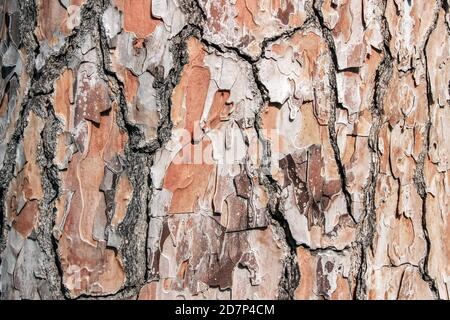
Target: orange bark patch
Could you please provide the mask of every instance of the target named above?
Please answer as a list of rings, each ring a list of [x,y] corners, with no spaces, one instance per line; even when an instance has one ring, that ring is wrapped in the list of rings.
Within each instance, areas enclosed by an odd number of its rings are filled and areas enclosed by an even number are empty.
[[[132,72],[127,69],[126,68],[124,81],[125,95],[126,99],[128,103],[133,103],[133,101],[137,93],[138,88],[139,84],[138,79]]]
[[[31,113],[27,127],[25,130],[24,139],[24,151],[27,162],[24,168],[23,192],[24,192],[26,199],[30,200],[37,199],[41,199],[43,195],[41,180],[40,169],[38,163],[36,162],[37,154],[37,146],[36,142],[40,140],[40,135],[44,125],[43,120],[33,113]]]
[[[57,31],[63,29],[64,21],[67,15],[67,11],[64,7],[60,5],[59,1],[51,0],[40,0],[39,3],[37,36],[39,41],[47,40],[49,42],[50,46],[54,46],[58,40],[57,35]]]
[[[0,103],[0,117],[4,117],[7,112],[8,108],[8,103],[9,101],[8,94],[6,91]]]
[[[82,73],[81,81],[79,80],[78,88],[79,92],[76,99],[76,125],[80,122],[82,118],[90,120],[96,123],[100,123],[100,113],[110,109],[109,98],[106,85],[103,81],[95,76],[90,76],[86,73]]]
[[[86,0],[72,0],[70,1],[71,5],[73,5],[79,6],[83,5]]]
[[[73,123],[71,123],[70,106],[70,101],[73,94],[73,71],[67,68],[56,82],[55,87],[55,101],[54,106],[55,112],[64,122],[64,129],[68,131],[73,127]]]
[[[115,209],[115,213],[111,223],[112,226],[117,226],[123,219],[125,217],[128,205],[131,200],[133,191],[131,183],[126,175],[122,175],[119,180],[117,188],[114,202],[117,204]]]
[[[156,292],[158,284],[157,282],[152,282],[147,284],[142,287],[139,293],[138,300],[156,300],[157,298]]]
[[[162,21],[151,16],[151,10],[152,0],[141,0],[137,1],[133,0],[116,0],[115,5],[123,12],[124,20],[124,27],[125,31],[132,32],[139,38],[145,38],[149,36]]]
[[[221,0],[216,2],[216,1],[211,3],[210,14],[210,18],[209,20],[213,29],[216,31],[220,31],[221,30],[221,26],[220,22],[221,18],[221,9],[222,11],[224,4],[225,6],[225,0]]]
[[[340,20],[339,22],[333,30],[333,35],[336,37],[340,35],[344,36],[343,37],[345,42],[349,41],[349,40],[351,36],[352,26],[352,14],[350,10],[350,7],[351,1],[350,1],[343,3],[340,7],[339,14]],[[331,5],[331,1],[328,5],[329,6]]]
[[[188,40],[189,63],[184,68],[180,82],[175,89],[172,97],[173,105],[171,113],[171,117],[175,128],[184,128],[188,130],[192,137],[194,130],[194,125],[199,131],[199,122],[203,111],[210,80],[210,72],[208,68],[204,67],[203,63],[205,52],[202,45],[197,39],[192,38]]]
[[[102,159],[106,162],[115,162],[118,154],[123,154],[128,138],[127,134],[120,128],[118,127],[117,122],[118,107],[116,103],[114,103],[113,108],[109,116],[112,121],[108,122],[109,130],[107,135],[108,139],[105,146],[102,151]]]
[[[26,162],[17,175],[12,180],[5,198],[8,223],[12,223],[13,227],[25,238],[29,236],[35,226],[39,213],[39,202],[43,196],[43,190],[41,182],[41,170],[37,161],[38,155],[37,148],[41,139],[40,135],[44,126],[44,121],[33,112],[30,112],[24,132],[23,145],[23,156]]]
[[[189,144],[180,151],[178,160],[184,160],[186,163],[171,163],[166,173],[163,187],[173,192],[171,204],[169,209],[169,213],[193,213],[197,207],[199,199],[203,198],[208,187],[210,180],[214,178],[214,171],[215,165],[210,163],[205,163],[204,159],[200,158],[196,159],[198,157],[193,153],[203,153],[210,146],[210,142],[204,140],[196,145]],[[198,161],[200,163],[192,163]]]
[[[351,291],[350,286],[348,280],[343,277],[339,274],[336,279],[336,290],[332,293],[330,298],[333,300],[351,300]]]
[[[230,91],[222,91],[220,90],[215,93],[213,101],[211,108],[209,112],[207,123],[207,127],[211,128],[215,128],[220,124],[221,119],[226,118],[229,114],[232,105],[226,103],[230,95]]]
[[[299,285],[295,291],[295,298],[299,300],[308,300],[313,298],[313,293],[316,285],[315,276],[315,271],[314,267],[315,263],[315,260],[308,251],[308,250],[298,246],[297,251],[297,255],[299,263],[299,267],[302,278]]]
[[[277,107],[272,105],[268,105],[265,109],[262,114],[262,124],[263,128],[267,130],[274,129],[278,128],[278,119],[280,111],[281,110]]]
[[[253,18],[253,15],[259,10],[257,1],[236,0],[236,9],[237,13],[236,20],[241,27],[245,27],[251,30],[255,29],[256,25]]]
[[[14,219],[13,223],[13,227],[25,238],[26,238],[30,235],[32,231],[35,226],[39,212],[38,203],[37,201],[28,201],[24,207],[20,212]]]
[[[94,231],[103,232],[106,222],[105,212],[106,208],[104,197],[99,189],[103,179],[104,171],[104,159],[105,147],[108,143],[111,131],[110,127],[114,125],[114,117],[110,115],[102,115],[98,126],[88,122],[87,148],[83,155],[79,152],[74,155],[67,171],[62,173],[63,188],[74,192],[72,199],[67,205],[67,218],[64,224],[63,231],[59,244],[59,250],[64,273],[64,282],[74,297],[84,293],[96,295],[97,294],[113,293],[120,289],[125,279],[124,273],[119,259],[112,250],[106,249],[104,241],[97,241],[94,236]],[[121,208],[122,202],[116,205]],[[118,196],[117,201],[122,198]]]
[[[301,122],[301,130],[296,139],[296,146],[301,147],[310,145],[315,144],[321,144],[320,127],[314,114],[313,105],[311,102],[309,102],[302,105],[300,111],[302,121]]]

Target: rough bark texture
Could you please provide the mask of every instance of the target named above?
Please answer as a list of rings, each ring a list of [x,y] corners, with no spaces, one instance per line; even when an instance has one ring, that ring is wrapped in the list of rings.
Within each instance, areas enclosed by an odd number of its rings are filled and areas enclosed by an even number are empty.
[[[450,295],[450,59],[449,1],[441,0],[85,0],[0,0],[0,205],[0,291],[2,299],[62,299],[85,298],[176,299],[448,299]]]

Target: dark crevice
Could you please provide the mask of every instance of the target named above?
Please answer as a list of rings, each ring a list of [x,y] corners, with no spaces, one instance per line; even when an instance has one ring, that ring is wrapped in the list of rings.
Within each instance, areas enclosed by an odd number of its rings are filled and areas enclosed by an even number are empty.
[[[428,117],[425,130],[425,135],[424,144],[417,161],[413,179],[415,188],[422,200],[422,213],[421,222],[425,240],[426,242],[426,253],[420,264],[419,269],[423,280],[427,282],[433,295],[437,299],[441,299],[438,287],[435,279],[431,277],[428,268],[431,245],[431,240],[428,233],[427,216],[427,188],[424,176],[424,166],[430,150],[430,133],[432,125],[431,112],[431,108],[434,103],[431,88],[428,65],[428,59],[426,49],[430,37],[437,24],[441,7],[445,9],[444,0],[442,3],[437,6],[434,13],[433,23],[427,31],[425,36],[425,40],[421,51],[423,55],[424,61],[426,85],[426,92],[428,113]]]
[[[56,294],[56,298],[60,299],[69,296],[63,284],[63,273],[61,263],[59,259],[56,240],[52,233],[56,218],[55,205],[55,201],[60,193],[58,170],[56,166],[53,162],[56,146],[56,135],[60,128],[60,124],[56,117],[48,99],[44,105],[45,109],[40,112],[45,125],[40,134],[42,146],[39,149],[38,157],[41,170],[41,178],[44,191],[44,195],[40,205],[40,211],[37,236],[38,243],[45,253],[49,262],[47,265],[50,285],[54,287],[52,291]]]
[[[375,81],[374,98],[371,109],[373,120],[369,136],[368,147],[371,154],[369,181],[365,187],[364,198],[364,210],[362,219],[358,229],[357,243],[360,248],[360,258],[361,260],[357,276],[356,289],[356,294],[358,299],[363,299],[367,298],[367,287],[365,281],[365,276],[367,269],[367,251],[372,245],[375,233],[376,215],[375,195],[376,191],[377,179],[379,172],[379,162],[378,141],[379,131],[382,123],[383,107],[383,102],[385,91],[392,74],[392,59],[387,44],[389,40],[385,38],[385,44],[383,52],[383,58],[376,72]]]
[[[141,287],[145,284],[145,277],[147,266],[146,246],[148,222],[146,207],[149,195],[146,177],[149,173],[148,169],[152,153],[157,148],[156,144],[145,144],[143,132],[134,124],[128,120],[124,85],[112,70],[106,33],[100,18],[96,22],[98,38],[98,47],[100,67],[99,73],[108,78],[109,91],[113,96],[113,101],[117,101],[118,109],[116,121],[118,126],[127,133],[128,139],[124,152],[123,166],[132,186],[133,193],[124,218],[118,226],[117,231],[122,240],[122,244],[118,249],[112,248],[121,253],[126,280],[124,286],[115,293],[95,296],[96,299],[120,298],[129,295],[137,296]],[[83,294],[76,299],[94,298],[90,295]],[[103,3],[102,12],[109,6],[109,0]],[[123,246],[124,242],[132,243],[133,245]]]
[[[333,150],[338,171],[341,181],[341,185],[346,201],[347,210],[354,223],[357,223],[352,208],[352,202],[351,195],[347,187],[347,177],[345,168],[340,156],[340,150],[337,142],[336,123],[337,109],[339,107],[336,76],[336,72],[338,69],[338,61],[334,41],[330,30],[326,27],[322,13],[320,9],[323,0],[315,1],[313,8],[316,19],[322,31],[323,37],[327,44],[332,61],[329,74],[330,80],[330,85],[333,91],[331,113],[328,125],[330,142]]]
[[[313,248],[305,244],[302,244],[299,246],[309,251],[314,253],[317,252],[329,252],[342,253],[351,249],[352,249],[352,247],[348,245],[344,247],[339,249],[334,246],[329,246]]]
[[[376,214],[375,195],[378,175],[380,171],[379,164],[378,138],[384,112],[383,108],[384,104],[384,97],[393,72],[393,59],[390,51],[389,44],[391,38],[385,16],[383,14],[382,19],[382,24],[383,46],[382,50],[383,58],[376,71],[375,80],[375,85],[371,110],[373,119],[373,123],[370,129],[368,145],[369,151],[371,155],[369,181],[365,187],[364,200],[364,210],[362,219],[357,231],[357,244],[359,248],[359,256],[360,260],[356,280],[355,299],[367,299],[367,286],[366,282],[367,262],[368,249],[371,248],[375,234]],[[383,13],[386,8],[386,3],[383,3]]]

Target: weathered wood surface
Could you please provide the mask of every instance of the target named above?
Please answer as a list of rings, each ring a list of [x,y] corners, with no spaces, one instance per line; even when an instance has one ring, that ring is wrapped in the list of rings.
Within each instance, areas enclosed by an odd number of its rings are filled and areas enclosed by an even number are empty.
[[[154,299],[450,299],[450,23],[449,0],[102,0],[0,0],[0,213],[0,293],[2,299],[62,299],[67,298]]]

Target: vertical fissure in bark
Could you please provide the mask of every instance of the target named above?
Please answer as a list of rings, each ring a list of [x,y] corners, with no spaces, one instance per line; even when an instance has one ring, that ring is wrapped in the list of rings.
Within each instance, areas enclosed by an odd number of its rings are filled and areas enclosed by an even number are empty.
[[[370,131],[368,147],[371,155],[369,180],[365,188],[364,199],[364,208],[363,217],[358,229],[358,235],[357,239],[360,255],[359,269],[358,269],[355,294],[357,299],[367,299],[367,286],[365,280],[367,268],[367,257],[368,251],[372,245],[375,233],[376,213],[375,197],[377,182],[377,177],[380,171],[379,164],[378,138],[380,129],[382,122],[384,99],[385,93],[391,77],[393,67],[392,58],[389,47],[390,36],[387,25],[387,20],[383,18],[382,32],[383,36],[383,58],[376,72],[374,93],[371,110],[373,121]],[[384,2],[384,11],[386,6]]]
[[[328,125],[330,142],[333,150],[337,167],[341,182],[342,190],[345,196],[347,211],[359,230],[361,223],[364,224],[367,214],[361,219],[361,216],[357,222],[352,209],[352,202],[351,195],[347,186],[347,177],[345,168],[341,158],[337,140],[336,125],[337,110],[341,107],[338,98],[338,92],[336,74],[338,71],[338,60],[334,40],[330,29],[325,24],[321,8],[323,4],[323,0],[315,0],[313,7],[316,20],[323,35],[324,39],[327,44],[332,63],[331,64],[329,73],[330,79],[330,83],[333,94],[331,98],[331,103],[332,107]],[[352,270],[352,274],[356,272],[355,287],[353,294],[353,298],[360,299],[362,295],[358,292],[364,287],[364,281],[362,277],[362,266],[365,264],[364,259],[366,253],[365,248],[357,238],[356,243],[352,244],[354,250],[352,255],[356,261],[352,263],[357,266],[358,270]],[[372,238],[373,230],[369,230],[369,232],[358,232],[359,235],[364,234],[363,238]],[[374,179],[374,172],[373,159],[371,159],[370,176],[370,180]],[[366,188],[365,196],[375,188],[375,186],[372,188]],[[351,68],[344,70],[339,70],[349,72],[358,71]],[[364,211],[368,211],[366,201],[364,201]],[[369,227],[372,229],[370,222]]]
[[[96,21],[101,13],[99,9],[99,3],[91,0],[82,7],[80,15],[80,26],[69,35],[60,50],[50,55],[40,70],[36,71],[34,64],[35,55],[40,51],[33,31],[36,26],[37,6],[34,1],[24,1],[20,4],[22,44],[29,52],[27,70],[30,77],[29,89],[21,107],[15,130],[8,144],[3,167],[0,173],[1,177],[0,198],[2,202],[2,230],[1,251],[3,251],[8,237],[8,231],[4,222],[6,218],[4,214],[5,194],[14,174],[18,146],[23,140],[24,131],[28,124],[28,117],[31,111],[35,113],[45,122],[43,131],[39,133],[42,141],[38,148],[37,158],[41,171],[41,181],[44,192],[43,198],[39,207],[40,212],[37,225],[36,238],[39,247],[45,254],[45,269],[50,291],[50,295],[54,298],[69,298],[62,282],[62,269],[57,250],[57,244],[52,234],[55,218],[54,211],[56,199],[59,193],[59,180],[56,166],[52,163],[55,155],[56,136],[58,125],[53,107],[49,100],[54,91],[54,82],[62,73],[68,65],[75,51],[87,34],[91,34],[96,25]]]
[[[281,191],[280,187],[270,174],[271,160],[271,151],[270,142],[264,138],[262,133],[261,118],[261,114],[265,103],[269,101],[268,92],[259,77],[259,71],[255,63],[252,63],[252,69],[255,82],[262,98],[260,109],[255,118],[255,126],[258,137],[262,145],[262,166],[259,178],[269,195],[269,211],[271,218],[271,223],[278,232],[281,239],[284,239],[287,250],[286,256],[283,262],[283,273],[280,280],[279,287],[279,299],[286,300],[294,300],[295,291],[299,285],[301,278],[296,248],[297,248],[296,242],[291,232],[288,222],[285,218],[281,204]]]
[[[424,63],[426,87],[426,91],[427,111],[428,117],[425,130],[425,135],[424,144],[419,156],[413,178],[415,188],[422,200],[422,217],[421,219],[422,227],[426,244],[426,253],[419,266],[419,270],[422,276],[423,280],[427,282],[433,295],[436,299],[440,299],[440,294],[435,279],[430,276],[428,268],[429,257],[431,248],[431,242],[428,230],[427,219],[427,188],[424,176],[424,170],[425,162],[430,150],[430,133],[432,125],[431,114],[431,108],[434,102],[432,97],[429,73],[427,51],[426,53],[427,46],[431,33],[436,27],[439,16],[439,12],[442,7],[447,13],[446,2],[439,0],[437,3],[434,14],[433,21],[430,27],[426,32],[425,36],[425,40],[421,49],[421,54],[423,55]]]
[[[132,197],[123,220],[119,224],[117,228],[121,238],[121,244],[118,250],[122,256],[126,282],[120,290],[113,294],[104,295],[100,298],[121,298],[129,296],[137,296],[141,287],[145,284],[147,264],[146,246],[148,225],[147,205],[150,195],[147,178],[151,161],[151,154],[157,147],[157,143],[150,145],[143,143],[144,139],[143,134],[139,128],[128,120],[127,113],[127,108],[124,90],[124,85],[110,67],[111,63],[109,56],[109,51],[106,34],[99,16],[96,22],[98,37],[98,51],[101,69],[99,73],[108,78],[109,91],[118,107],[116,122],[119,127],[127,133],[128,137],[124,152],[124,156],[122,165],[128,176],[133,189]],[[105,1],[102,7],[103,13],[108,6],[110,1]],[[105,229],[106,233],[110,232],[110,222]]]
[[[341,182],[342,191],[345,197],[347,210],[354,223],[357,222],[353,213],[351,196],[347,186],[347,177],[345,168],[340,156],[340,152],[337,140],[336,123],[337,110],[339,107],[336,74],[338,70],[338,62],[335,44],[331,32],[324,23],[323,15],[320,9],[324,0],[316,0],[313,5],[313,10],[316,22],[318,24],[328,48],[329,53],[332,61],[329,72],[330,84],[333,93],[331,97],[331,106],[332,106],[328,123],[329,136]]]
[[[61,263],[58,256],[57,244],[53,234],[53,227],[55,223],[55,201],[60,194],[60,182],[58,176],[58,170],[53,161],[56,150],[56,136],[61,127],[59,122],[56,117],[50,102],[47,97],[40,105],[40,109],[39,116],[45,121],[45,125],[40,134],[41,140],[41,145],[38,149],[38,154],[44,192],[44,196],[40,204],[39,224],[36,234],[39,245],[43,250],[46,256],[47,277],[50,283],[51,291],[54,297],[60,299],[68,296],[63,283],[63,275]]]
[[[270,142],[262,135],[261,116],[265,103],[269,102],[268,90],[260,79],[259,70],[257,64],[264,55],[266,49],[269,44],[283,38],[289,37],[309,24],[310,18],[303,26],[291,29],[264,40],[261,46],[261,53],[258,57],[254,58],[244,52],[237,47],[229,46],[222,46],[208,40],[204,37],[204,31],[202,27],[206,17],[201,7],[196,0],[193,6],[198,15],[200,21],[192,27],[199,32],[198,38],[205,46],[221,53],[230,52],[248,63],[251,67],[253,79],[260,97],[259,110],[255,117],[254,124],[258,138],[262,146],[262,165],[259,171],[259,178],[260,182],[265,188],[269,195],[269,204],[270,222],[280,238],[284,240],[286,248],[286,256],[283,262],[283,273],[280,280],[279,287],[279,299],[294,299],[294,295],[300,281],[300,274],[296,251],[296,242],[291,233],[288,222],[284,217],[280,204],[281,200],[280,195],[281,190],[277,183],[272,177],[270,173],[270,167],[271,151]]]

